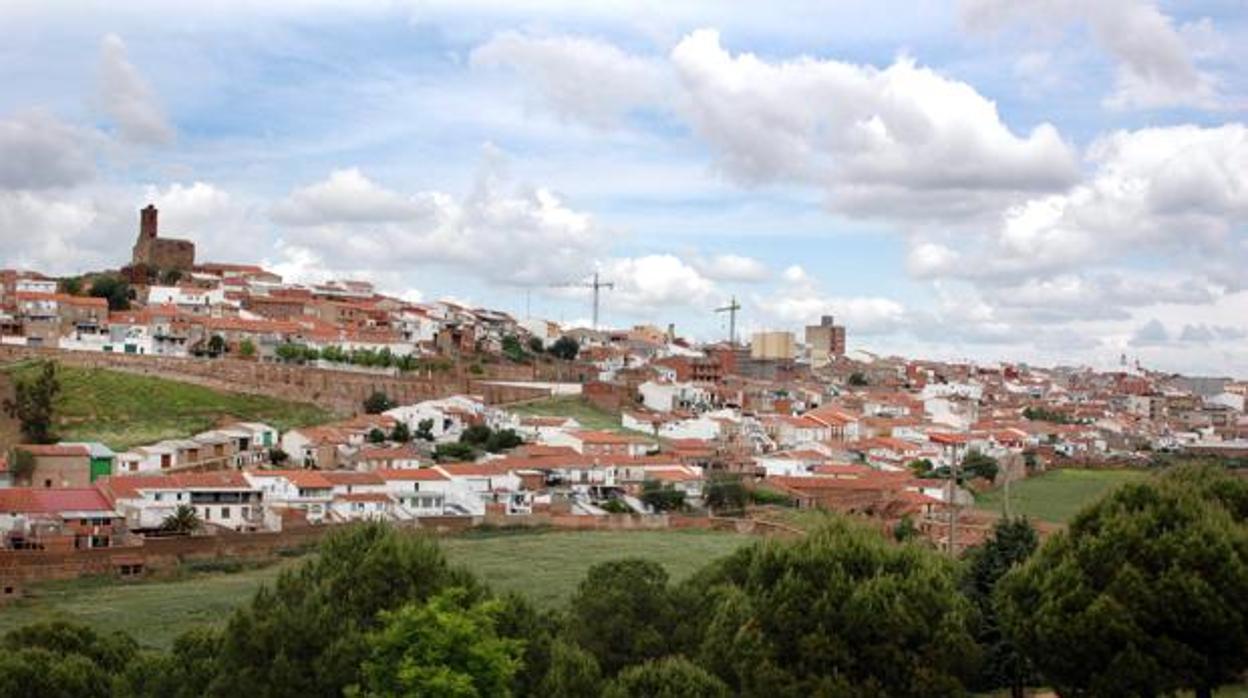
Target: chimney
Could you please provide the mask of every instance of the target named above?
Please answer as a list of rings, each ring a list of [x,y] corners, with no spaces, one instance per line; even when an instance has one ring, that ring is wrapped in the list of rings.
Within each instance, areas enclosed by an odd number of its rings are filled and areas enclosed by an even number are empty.
[[[149,204],[148,206],[141,210],[141,214],[140,237],[152,238],[153,239],[158,236],[158,225],[157,218],[158,212],[154,205]]]

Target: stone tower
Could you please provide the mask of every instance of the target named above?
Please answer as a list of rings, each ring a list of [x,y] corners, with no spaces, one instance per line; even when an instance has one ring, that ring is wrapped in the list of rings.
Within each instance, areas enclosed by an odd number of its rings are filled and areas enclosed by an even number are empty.
[[[162,271],[173,270],[186,271],[194,266],[195,248],[193,243],[186,240],[165,239],[159,238],[158,219],[158,211],[154,205],[150,204],[140,211],[140,226],[139,235],[133,249],[132,266]]]

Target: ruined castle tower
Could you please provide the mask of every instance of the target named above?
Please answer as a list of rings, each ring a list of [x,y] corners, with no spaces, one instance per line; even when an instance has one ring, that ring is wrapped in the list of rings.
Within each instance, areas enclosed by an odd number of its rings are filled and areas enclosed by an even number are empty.
[[[188,270],[194,266],[195,252],[195,244],[187,240],[165,239],[159,238],[158,223],[158,210],[150,204],[140,211],[140,224],[139,235],[133,249],[132,266],[165,271],[175,269],[181,271]]]

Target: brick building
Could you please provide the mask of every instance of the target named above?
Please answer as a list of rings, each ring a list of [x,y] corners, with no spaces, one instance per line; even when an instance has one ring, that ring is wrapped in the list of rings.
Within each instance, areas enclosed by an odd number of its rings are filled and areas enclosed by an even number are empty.
[[[139,236],[133,248],[132,265],[137,268],[187,271],[195,266],[195,244],[186,240],[160,238],[158,232],[158,210],[151,204],[141,210]]]

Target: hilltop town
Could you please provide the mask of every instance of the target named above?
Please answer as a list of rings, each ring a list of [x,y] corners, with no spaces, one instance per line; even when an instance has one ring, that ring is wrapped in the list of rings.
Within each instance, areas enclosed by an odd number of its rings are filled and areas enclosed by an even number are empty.
[[[1228,459],[1248,457],[1247,382],[1163,374],[1124,364],[1119,371],[939,362],[847,352],[847,329],[826,316],[798,339],[790,332],[755,333],[747,343],[694,344],[653,325],[626,329],[564,328],[552,322],[447,302],[412,303],[378,293],[365,281],[295,284],[254,265],[197,263],[193,243],[159,237],[157,210],[145,207],[131,262],[119,271],[69,279],[51,279],[29,269],[0,275],[1,351],[11,359],[75,362],[91,356],[112,358],[117,370],[223,376],[245,365],[291,367],[284,380],[302,384],[312,373],[365,389],[366,399],[335,403],[338,421],[284,431],[256,421],[227,423],[208,431],[117,450],[97,441],[8,444],[0,482],[0,531],[5,549],[141,549],[146,536],[164,536],[185,506],[203,534],[277,532],[366,519],[455,527],[490,521],[550,521],[588,527],[613,517],[742,513],[751,503],[822,509],[862,516],[890,530],[903,525],[943,549],[960,549],[982,538],[995,516],[975,506],[976,498],[1053,469],[1144,467],[1169,454],[1195,454]],[[427,399],[404,401],[386,393],[386,381],[418,381]]]

